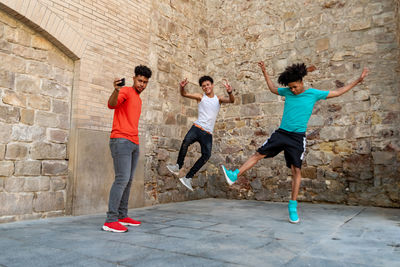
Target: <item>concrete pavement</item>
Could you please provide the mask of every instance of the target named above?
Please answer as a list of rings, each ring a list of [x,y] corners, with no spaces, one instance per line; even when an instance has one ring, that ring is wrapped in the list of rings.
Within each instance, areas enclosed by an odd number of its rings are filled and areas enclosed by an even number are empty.
[[[0,225],[0,266],[185,266],[400,266],[400,210],[368,207],[299,203],[299,213],[302,221],[295,226],[287,221],[287,203],[216,199],[206,199],[194,201],[175,203],[130,210],[130,216],[143,222],[140,227],[130,227],[130,232],[120,234],[105,232],[100,230],[105,218],[105,214],[71,217],[62,217],[31,221],[24,221]]]

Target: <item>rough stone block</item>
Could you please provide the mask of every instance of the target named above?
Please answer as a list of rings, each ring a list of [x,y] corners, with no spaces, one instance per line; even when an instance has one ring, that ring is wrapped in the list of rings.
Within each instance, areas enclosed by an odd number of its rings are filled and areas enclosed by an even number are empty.
[[[8,143],[6,149],[6,159],[22,159],[26,157],[28,152],[28,149],[26,145],[21,143]]]
[[[50,180],[51,190],[54,191],[64,190],[66,187],[67,181],[67,177],[63,176],[59,177],[51,177]]]
[[[48,191],[50,188],[50,178],[48,177],[33,177],[31,178],[26,178],[25,181],[24,186],[23,188],[25,192],[29,192]]]
[[[324,51],[329,49],[329,45],[330,41],[329,38],[323,38],[316,41],[316,51],[319,52]]]
[[[30,61],[27,65],[27,73],[32,75],[49,76],[49,75],[51,68],[47,63],[43,62],[34,61]]]
[[[52,81],[46,80],[48,79],[43,79],[42,81],[41,92],[45,95],[47,95],[55,98],[64,99],[68,99],[70,90],[66,87],[62,85]]]
[[[16,89],[18,92],[22,92],[27,93],[36,94],[40,92],[40,79],[34,76],[22,74],[16,74],[15,81],[16,85]]]
[[[25,109],[21,109],[21,115],[20,122],[29,125],[33,125],[34,123],[34,119],[35,111],[33,110]]]
[[[69,106],[67,102],[57,100],[53,99],[55,100],[52,100],[52,112],[59,114],[62,114],[69,115]]]
[[[58,115],[54,113],[41,111],[36,111],[35,120],[35,124],[36,124],[43,127],[51,127],[56,128],[59,126],[60,122]]]
[[[374,161],[374,164],[390,165],[394,165],[396,162],[396,154],[395,152],[391,152],[379,151],[377,152],[372,152],[372,156]]]
[[[0,176],[4,176],[6,177],[11,176],[14,172],[14,162],[10,161],[0,161]]]
[[[11,72],[4,70],[0,70],[0,87],[8,88],[9,89],[13,89],[14,87],[15,78],[15,74],[12,72]]]
[[[18,108],[7,106],[0,106],[0,121],[2,121],[8,123],[18,123],[20,119],[20,109]]]
[[[29,107],[35,109],[50,111],[50,99],[47,97],[42,96],[38,95],[31,95],[27,98],[28,106]]]
[[[1,194],[0,192],[0,216],[13,215],[17,215],[33,213],[32,212],[33,194],[18,194],[2,192]]]
[[[55,129],[48,129],[47,132],[48,140],[52,142],[59,143],[67,143],[68,137],[68,132],[67,132],[63,130]]]
[[[25,182],[25,178],[21,178],[11,177],[12,178],[7,178],[5,179],[4,188],[7,192],[21,192],[23,191],[23,187]]]
[[[0,143],[6,144],[7,143],[11,140],[12,126],[12,125],[1,122],[0,123]]]
[[[16,161],[15,164],[15,175],[18,176],[35,176],[40,175],[41,171],[41,162],[39,161],[25,160],[27,161]]]
[[[349,24],[350,31],[357,31],[367,29],[371,27],[371,20],[367,19],[368,20],[358,20],[354,22]]]
[[[5,144],[0,144],[0,160],[4,160],[5,156],[6,146]]]
[[[255,96],[253,93],[249,93],[247,94],[243,94],[242,97],[242,104],[246,104],[253,103],[256,101]]]
[[[2,99],[3,103],[8,104],[13,106],[22,107],[26,107],[26,96],[22,94],[12,91],[5,91],[4,95]]]
[[[40,192],[36,194],[36,198],[33,201],[33,208],[35,212],[45,212],[50,211],[63,210],[64,208],[64,203],[65,201],[63,192]]]
[[[326,160],[324,153],[320,151],[315,151],[311,150],[310,152],[309,150],[306,156],[306,161],[308,166],[318,166],[324,164],[324,163]]]
[[[21,125],[14,125],[12,129],[12,133],[11,136],[12,140],[19,141],[39,141],[44,139],[45,137],[45,129],[41,127],[37,126]]]
[[[344,127],[339,127],[332,126],[328,127],[325,127],[321,129],[320,134],[320,138],[323,140],[333,141],[343,139],[346,137],[346,128]]]
[[[68,170],[68,162],[66,161],[43,161],[42,164],[42,175],[63,175],[67,174]]]
[[[30,152],[31,158],[34,159],[65,159],[66,157],[66,145],[64,144],[59,144],[40,142],[34,142],[32,146]]]

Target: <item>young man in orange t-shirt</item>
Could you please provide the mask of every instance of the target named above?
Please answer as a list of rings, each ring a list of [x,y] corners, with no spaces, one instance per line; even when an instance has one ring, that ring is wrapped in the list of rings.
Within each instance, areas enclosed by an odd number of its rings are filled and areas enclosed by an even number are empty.
[[[108,107],[115,110],[110,140],[110,148],[114,164],[115,180],[110,190],[109,205],[106,221],[101,229],[106,231],[117,232],[126,232],[129,230],[124,226],[139,226],[141,223],[127,216],[128,203],[131,185],[133,177],[139,156],[139,148],[138,125],[141,112],[142,102],[140,96],[141,92],[145,89],[152,74],[151,70],[147,66],[140,65],[135,68],[135,74],[132,87],[123,86],[122,79],[114,79],[114,90],[108,101]]]

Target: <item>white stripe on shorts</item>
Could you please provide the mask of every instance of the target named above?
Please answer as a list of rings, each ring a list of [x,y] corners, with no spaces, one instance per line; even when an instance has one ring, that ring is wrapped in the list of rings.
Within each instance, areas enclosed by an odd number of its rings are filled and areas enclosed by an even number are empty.
[[[303,153],[301,155],[300,159],[303,160],[304,158],[305,153],[306,149],[306,137],[303,137]]]

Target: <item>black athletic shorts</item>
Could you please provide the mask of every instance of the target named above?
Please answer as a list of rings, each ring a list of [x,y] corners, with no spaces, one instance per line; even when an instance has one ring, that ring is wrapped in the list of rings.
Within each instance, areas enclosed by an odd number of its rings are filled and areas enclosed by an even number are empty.
[[[271,158],[278,155],[283,149],[287,167],[290,168],[292,164],[296,167],[301,168],[302,162],[304,156],[306,145],[306,140],[305,133],[290,132],[279,128],[275,131],[273,133],[270,137],[261,147],[257,149],[257,152],[263,155],[266,155],[265,158]]]

